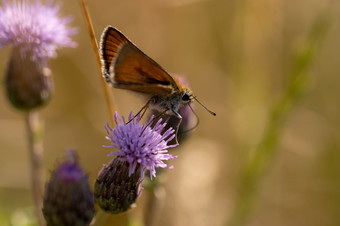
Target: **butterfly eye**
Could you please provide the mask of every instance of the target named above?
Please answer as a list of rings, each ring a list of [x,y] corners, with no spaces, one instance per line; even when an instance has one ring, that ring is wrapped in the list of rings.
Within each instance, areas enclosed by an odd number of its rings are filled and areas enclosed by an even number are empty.
[[[189,101],[192,99],[190,97],[192,96],[187,92],[182,96],[182,100],[185,101]]]

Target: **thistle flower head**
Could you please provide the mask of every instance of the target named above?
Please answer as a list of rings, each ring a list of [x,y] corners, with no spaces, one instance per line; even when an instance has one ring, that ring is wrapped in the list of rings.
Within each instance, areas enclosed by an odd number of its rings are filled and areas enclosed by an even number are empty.
[[[111,152],[109,156],[117,156],[108,165],[104,165],[99,174],[95,184],[94,194],[97,204],[105,211],[115,214],[121,213],[133,207],[142,190],[141,187],[144,177],[145,170],[149,170],[151,178],[156,176],[155,168],[159,167],[166,168],[171,168],[162,161],[177,158],[167,153],[167,149],[178,145],[168,145],[166,144],[174,138],[174,130],[170,128],[162,134],[161,133],[167,123],[162,124],[160,119],[152,129],[150,125],[154,120],[153,116],[147,125],[140,125],[140,116],[133,118],[132,113],[130,113],[127,124],[124,117],[120,117],[117,112],[114,117],[116,122],[116,126],[113,130],[107,123],[106,128],[108,134],[107,139],[111,141],[111,145],[105,147],[113,147],[118,149],[118,152]]]
[[[125,161],[129,163],[129,176],[136,170],[137,166],[141,166],[141,173],[144,173],[144,169],[149,170],[151,178],[156,176],[156,167],[167,168],[172,168],[165,163],[162,161],[177,158],[168,153],[167,149],[177,146],[177,144],[171,145],[166,144],[175,137],[174,130],[170,128],[162,134],[161,133],[167,123],[161,123],[162,119],[158,121],[152,129],[150,126],[151,122],[155,119],[152,117],[147,125],[139,125],[140,117],[138,116],[134,118],[133,117],[131,112],[129,116],[129,123],[126,122],[124,117],[120,117],[117,112],[114,117],[117,126],[113,129],[107,124],[105,128],[108,134],[107,138],[113,143],[109,146],[104,147],[113,147],[118,149],[118,152],[111,152],[108,156],[117,156],[121,161]]]
[[[33,57],[54,57],[56,49],[60,47],[75,47],[75,44],[69,36],[75,34],[76,30],[73,28],[66,27],[71,20],[70,16],[61,18],[58,16],[61,6],[49,0],[44,6],[40,0],[36,0],[33,2],[26,0],[13,0],[10,4],[7,0],[3,0],[3,5],[0,9],[0,47],[10,44],[13,47],[19,47],[23,55],[28,51],[35,53],[30,56]]]
[[[43,214],[48,225],[89,225],[94,215],[94,198],[90,188],[87,175],[78,163],[74,152],[69,150],[66,160],[57,166],[55,170],[51,173],[51,178],[47,184],[43,202]]]

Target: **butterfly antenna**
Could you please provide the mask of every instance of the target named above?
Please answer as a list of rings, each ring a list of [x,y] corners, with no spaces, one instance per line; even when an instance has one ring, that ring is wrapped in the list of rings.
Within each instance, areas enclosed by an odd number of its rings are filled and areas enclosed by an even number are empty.
[[[211,115],[216,116],[216,113],[210,110],[206,107],[194,96],[193,97],[204,109],[208,111]]]

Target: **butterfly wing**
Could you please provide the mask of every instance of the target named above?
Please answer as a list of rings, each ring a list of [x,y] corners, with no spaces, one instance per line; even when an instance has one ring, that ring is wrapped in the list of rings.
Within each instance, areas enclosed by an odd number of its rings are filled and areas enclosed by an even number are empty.
[[[129,39],[128,41],[125,36],[112,27],[111,26],[107,26],[104,30],[101,37],[100,46],[100,50],[101,58],[103,69],[103,73],[109,73],[109,70],[114,58],[115,58],[121,45],[125,43],[129,43]]]
[[[177,85],[171,76],[156,63],[149,58],[138,49],[135,46],[126,44],[121,48],[110,69],[110,73],[114,75],[113,79],[115,87],[120,88],[127,89],[139,92],[152,94],[163,95],[171,94],[175,90],[177,89]]]
[[[155,95],[167,95],[179,89],[174,79],[157,63],[146,55],[127,39],[123,34],[113,27],[109,26],[103,32],[101,44],[101,50],[103,65],[103,73],[109,73],[113,78],[113,85],[117,88],[126,89],[138,92]]]

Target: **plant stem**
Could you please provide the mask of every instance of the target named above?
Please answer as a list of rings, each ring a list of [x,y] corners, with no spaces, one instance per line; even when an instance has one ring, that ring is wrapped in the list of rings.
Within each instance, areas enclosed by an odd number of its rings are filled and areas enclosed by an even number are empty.
[[[103,88],[107,106],[110,117],[110,125],[113,127],[115,125],[114,120],[114,111],[115,113],[114,101],[111,88],[108,86],[104,79],[102,75],[102,70],[101,61],[99,53],[99,49],[92,22],[89,12],[86,5],[85,0],[80,0],[80,2],[87,26],[92,46],[96,59],[98,71],[98,73]]]
[[[151,226],[155,224],[155,215],[157,215],[158,211],[159,210],[161,201],[165,198],[158,191],[163,189],[162,185],[164,181],[163,177],[162,179],[163,174],[160,173],[163,171],[160,171],[158,176],[152,180],[148,180],[144,185],[144,187],[147,192],[147,194],[145,202],[144,213],[143,212],[144,218],[144,226]]]
[[[39,225],[41,226],[45,225],[44,219],[41,212],[42,206],[42,195],[43,195],[42,191],[43,169],[42,165],[43,155],[43,130],[41,122],[39,118],[39,113],[35,111],[28,111],[25,116],[26,116],[26,123],[28,138],[28,142],[31,161],[31,171],[32,187],[33,197],[36,208],[36,212],[38,219]]]
[[[286,89],[281,97],[270,111],[270,117],[262,138],[253,153],[243,167],[243,169],[239,185],[238,196],[233,213],[228,224],[230,226],[238,226],[245,225],[249,218],[254,207],[257,193],[263,177],[269,170],[272,162],[277,152],[277,148],[284,123],[290,112],[303,95],[308,77],[307,72],[316,54],[316,51],[324,37],[329,26],[329,18],[323,14],[315,20],[310,32],[305,42],[297,51],[293,58],[293,65],[289,80]]]
[[[153,224],[154,215],[158,202],[158,200],[155,194],[155,188],[151,189],[150,188],[148,199],[146,200],[146,204],[145,208],[146,208],[144,215],[144,226],[152,226]]]
[[[94,226],[98,226],[105,225],[105,223],[107,220],[109,216],[109,214],[104,212],[103,210],[99,209],[98,210],[95,217],[95,221],[93,225]]]

